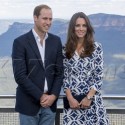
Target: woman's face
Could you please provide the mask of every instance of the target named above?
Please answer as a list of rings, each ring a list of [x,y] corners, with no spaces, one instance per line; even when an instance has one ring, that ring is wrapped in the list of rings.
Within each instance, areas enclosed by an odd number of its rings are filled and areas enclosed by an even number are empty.
[[[87,32],[87,28],[86,23],[84,18],[80,18],[80,17],[76,20],[75,29],[75,33],[78,38],[84,38]]]

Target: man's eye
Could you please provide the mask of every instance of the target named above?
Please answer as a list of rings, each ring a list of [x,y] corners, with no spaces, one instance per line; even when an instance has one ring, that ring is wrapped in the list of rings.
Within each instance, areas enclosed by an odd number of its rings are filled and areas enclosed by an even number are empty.
[[[45,20],[47,20],[47,18],[42,18]]]
[[[52,21],[52,18],[41,18],[44,20],[48,20]]]

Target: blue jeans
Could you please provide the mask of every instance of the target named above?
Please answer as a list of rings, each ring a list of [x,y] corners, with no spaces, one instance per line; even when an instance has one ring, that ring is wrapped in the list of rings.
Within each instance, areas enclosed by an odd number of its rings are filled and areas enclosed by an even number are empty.
[[[55,114],[57,113],[52,112],[50,108],[45,108],[41,107],[41,108],[37,114],[36,116],[30,116],[22,114],[19,114],[20,121],[20,125],[54,125],[55,118]]]

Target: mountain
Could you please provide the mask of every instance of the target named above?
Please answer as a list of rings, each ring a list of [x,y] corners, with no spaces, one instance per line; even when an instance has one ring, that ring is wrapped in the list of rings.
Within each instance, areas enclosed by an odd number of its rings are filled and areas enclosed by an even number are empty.
[[[124,65],[125,57],[125,16],[107,14],[99,13],[100,14],[95,14],[89,15],[89,18],[94,28],[95,32],[95,40],[101,43],[103,47],[104,53],[104,60],[105,64],[104,73],[104,78],[103,93],[113,93],[118,94],[125,93],[124,91],[125,85],[123,84],[125,78],[124,74],[125,70],[125,63]],[[26,33],[28,31],[33,27],[33,23],[25,22],[17,21],[8,26],[8,30],[1,34],[0,37],[0,55],[2,61],[0,63],[0,67],[6,67],[6,72],[9,72],[7,71],[11,65],[10,61],[9,62],[8,64],[6,57],[7,55],[10,60],[10,59],[12,48],[13,41],[14,39],[22,34]],[[60,36],[63,44],[64,46],[66,39],[66,34],[68,26],[69,21],[67,20],[54,19],[53,24],[50,30],[53,33]],[[3,68],[4,70],[0,72],[4,77],[5,75],[5,68]],[[5,83],[4,79],[2,79],[2,84],[3,82]],[[8,73],[12,74],[12,72]],[[12,66],[11,69],[12,70]]]
[[[13,40],[20,35],[28,31],[33,25],[34,24],[28,24],[15,22],[14,24],[13,22],[12,26],[11,24],[8,30],[6,31],[8,32],[6,32],[1,35],[0,36],[0,45],[1,43],[0,50],[0,55],[3,56],[10,56],[11,55],[12,47]]]
[[[100,13],[99,14],[95,14],[89,15],[90,20],[95,30],[95,37],[96,41],[98,41],[102,43],[105,53],[110,55],[114,53],[115,54],[119,54],[124,52],[125,40],[125,16],[115,15],[113,15]],[[33,24],[31,23],[26,23],[19,21],[21,22],[15,22],[11,25],[9,27],[7,31],[0,35],[0,56],[6,56],[11,55],[11,51],[12,45],[14,39],[22,34],[23,34],[28,31],[33,27]],[[51,28],[50,31],[51,32],[55,34],[60,36],[63,44],[64,46],[66,39],[66,34],[69,21],[67,20],[65,20],[55,19]]]
[[[8,19],[0,19],[0,34],[1,34],[7,31],[11,25],[15,22],[19,22],[24,23],[22,22],[29,23],[33,23],[33,21],[28,19],[19,19],[13,20],[15,19],[11,20],[13,19],[9,20],[10,19],[6,20]]]
[[[90,19],[95,30],[95,36],[96,40],[101,42],[108,53],[108,54],[111,53],[115,53],[117,50],[117,54],[118,53],[124,52],[125,40],[125,16],[115,15],[105,14],[99,13],[101,14],[94,14],[89,16]],[[111,49],[112,47],[112,51]]]
[[[11,20],[0,20],[0,34],[1,34],[7,31],[10,25],[12,25],[13,21]]]
[[[11,54],[12,48],[12,44],[15,38],[29,31],[33,26],[33,24],[29,23],[25,23],[15,22],[11,25],[10,26],[6,32],[0,35],[0,55],[1,57],[6,56],[10,56]],[[66,33],[67,25],[68,25],[67,21],[63,20],[54,20],[53,24],[50,30],[50,32],[54,32],[53,33],[60,36],[62,40],[63,41],[64,41]],[[61,26],[61,30],[60,28]]]
[[[89,18],[94,26],[96,27],[105,26],[116,26],[114,27],[119,26],[125,26],[125,16],[115,15],[100,13],[99,14],[95,14],[89,15]],[[125,32],[125,29],[124,30]]]

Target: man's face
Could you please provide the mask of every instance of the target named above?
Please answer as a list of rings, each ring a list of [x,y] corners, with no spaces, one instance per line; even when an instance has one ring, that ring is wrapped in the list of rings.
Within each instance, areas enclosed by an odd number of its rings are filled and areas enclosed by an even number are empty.
[[[36,27],[39,31],[39,32],[43,33],[48,32],[49,29],[51,25],[52,21],[52,10],[51,9],[47,9],[43,8],[40,12],[40,15],[37,17],[38,16],[34,16],[34,19]]]

